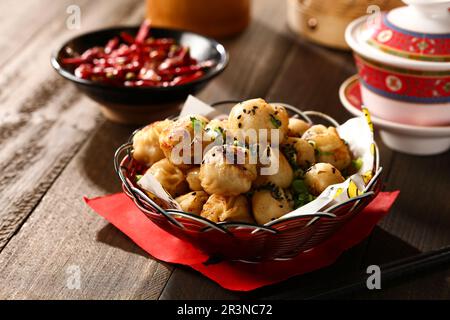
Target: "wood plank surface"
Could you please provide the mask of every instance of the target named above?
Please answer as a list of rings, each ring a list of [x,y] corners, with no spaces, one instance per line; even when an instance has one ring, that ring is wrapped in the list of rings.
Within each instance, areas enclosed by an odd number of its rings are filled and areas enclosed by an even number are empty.
[[[82,195],[91,196],[120,191],[111,163],[114,151],[128,135],[131,128],[119,126],[103,121],[77,156],[70,163],[17,234],[0,255],[0,282],[4,284],[0,288],[0,297],[10,299],[49,298],[54,299],[73,298],[77,299],[136,298],[154,299],[158,297],[172,268],[148,258],[148,255],[135,245],[125,236],[87,208],[82,199]],[[69,266],[76,266],[80,268],[81,283],[80,290],[72,290],[66,286]]]
[[[42,16],[44,27],[29,39],[24,34],[17,35],[21,46],[21,40],[28,43],[17,52],[12,49],[7,53],[14,54],[14,58],[1,66],[0,89],[0,149],[0,249],[5,245],[17,229],[30,213],[66,165],[83,143],[99,121],[98,111],[94,103],[87,98],[80,95],[71,84],[59,77],[51,68],[49,62],[51,53],[67,39],[77,33],[105,25],[120,23],[138,23],[142,19],[141,0],[125,2],[103,0],[94,2],[52,1],[40,1],[36,8],[30,7],[36,11],[40,9],[45,12]],[[66,25],[66,9],[69,4],[78,4],[81,9],[81,30],[67,30]],[[6,20],[15,23],[12,31],[24,29],[29,32],[29,20]],[[0,11],[8,13],[7,3],[2,2]],[[12,6],[25,12],[29,11],[28,7]],[[50,8],[47,13],[46,7]]]
[[[0,280],[8,285],[0,289],[0,298],[157,298],[163,287],[164,277],[168,278],[171,267],[163,266],[142,254],[129,254],[141,251],[116,230],[90,211],[82,202],[82,195],[93,196],[119,191],[119,184],[112,167],[112,158],[114,150],[127,139],[133,128],[112,124],[98,117],[98,109],[90,108],[93,116],[96,120],[81,138],[86,139],[96,127],[95,132],[60,175],[34,211],[32,215],[0,254]],[[228,67],[223,76],[214,81],[200,94],[201,98],[209,101],[229,98],[227,90],[243,96],[258,96],[260,88],[270,85],[275,70],[292,44],[286,39],[280,37],[276,28],[261,23],[275,14],[282,16],[284,11],[273,2],[266,0],[262,11],[246,33],[235,39],[227,40],[225,44],[231,55],[243,55],[235,64]],[[70,290],[64,287],[67,267],[72,264],[81,266],[84,283],[80,290]],[[92,103],[83,99],[78,102],[78,109],[91,107]],[[264,31],[266,36],[265,41],[250,35]],[[147,296],[141,295],[144,291],[134,291],[129,288],[148,288]],[[245,44],[253,48],[251,54],[244,55]],[[250,67],[257,62],[262,64],[261,68]],[[267,42],[277,44],[273,47],[267,47]],[[152,278],[154,272],[162,278]],[[164,116],[155,114],[155,119]],[[173,115],[176,111],[166,110]],[[51,270],[46,269],[51,263]],[[23,268],[16,267],[22,264]]]
[[[450,204],[448,200],[450,152],[434,157],[414,157],[392,152],[377,139],[381,152],[387,190],[401,189],[401,196],[388,217],[382,221],[370,238],[344,254],[333,266],[246,294],[227,291],[191,269],[161,263],[153,259],[119,231],[87,208],[81,196],[92,197],[120,191],[120,186],[111,165],[115,148],[125,141],[134,128],[110,123],[102,118],[97,105],[55,74],[49,65],[50,52],[70,36],[92,29],[118,24],[138,24],[144,15],[144,2],[140,0],[112,1],[68,1],[33,0],[28,8],[21,8],[9,0],[0,3],[0,26],[12,30],[8,35],[0,37],[0,75],[0,299],[248,299],[296,299],[307,298],[339,285],[349,276],[362,271],[370,264],[379,264],[449,244]],[[258,0],[254,3],[252,23],[243,34],[223,41],[231,57],[230,65],[221,76],[213,80],[198,96],[208,102],[226,99],[243,99],[258,97],[289,103],[302,108],[326,112],[342,122],[351,116],[341,107],[337,94],[340,84],[356,71],[350,54],[313,45],[292,35],[285,25],[285,1]],[[444,268],[384,287],[382,291],[358,293],[345,298],[422,299],[450,299],[450,269]],[[65,28],[66,9],[69,4],[79,4],[82,15],[82,29],[74,31]],[[73,268],[80,270],[80,289],[72,289],[67,285]],[[153,115],[156,120],[178,111],[175,107]],[[11,16],[4,13],[8,6],[14,7]],[[44,10],[40,16],[31,12]]]

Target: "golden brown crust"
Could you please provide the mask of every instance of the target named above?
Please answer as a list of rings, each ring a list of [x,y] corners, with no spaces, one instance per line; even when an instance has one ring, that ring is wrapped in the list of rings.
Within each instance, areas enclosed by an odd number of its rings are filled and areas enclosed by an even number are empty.
[[[146,126],[136,133],[133,138],[133,158],[143,164],[150,166],[154,163],[164,158],[164,154],[160,146],[159,141],[159,137],[162,131],[174,122],[170,120],[165,120],[163,121],[158,121]]]
[[[288,131],[288,136],[291,137],[300,137],[312,126],[308,123],[300,119],[294,118],[289,118]]]
[[[328,163],[317,163],[309,169],[305,174],[305,178],[304,181],[310,193],[316,196],[320,195],[329,185],[340,183],[344,182],[345,180],[338,169]]]
[[[256,179],[257,175],[256,170],[256,165],[248,163],[248,150],[244,148],[236,146],[217,146],[212,148],[206,153],[201,166],[199,176],[202,188],[209,194],[218,194],[226,196],[235,196],[246,192],[250,190],[252,182]],[[244,160],[244,164],[229,163],[226,158],[227,153],[234,156],[240,154]]]
[[[175,199],[177,202],[181,207],[183,211],[192,213],[200,215],[201,212],[203,208],[203,206],[206,202],[208,200],[209,196],[206,192],[202,191],[193,191],[178,197]]]
[[[350,165],[352,157],[349,149],[346,143],[340,137],[335,127],[326,127],[322,125],[314,125],[304,133],[303,138],[309,142],[313,143],[316,151],[316,162],[323,162],[331,164],[338,169],[342,170],[346,168]]]
[[[162,159],[152,165],[147,171],[154,176],[161,184],[163,187],[171,196],[176,197],[187,192],[188,190],[188,185],[185,179],[185,176],[181,170],[173,165],[168,159]]]
[[[186,181],[188,182],[189,186],[189,188],[193,191],[202,191],[203,189],[201,185],[201,182],[199,177],[200,167],[196,167],[189,169],[186,173]]]
[[[257,191],[253,194],[252,199],[252,204],[253,212],[255,219],[258,224],[264,224],[276,219],[290,212],[293,208],[293,204],[288,193],[282,189],[278,189],[276,198],[271,190],[263,190]]]
[[[254,220],[250,212],[249,205],[247,200],[245,196],[241,195],[236,197],[230,197],[214,194],[209,197],[208,201],[204,204],[201,216],[211,221],[216,222],[225,222],[223,221],[232,222],[241,222],[254,223]]]
[[[241,137],[248,130],[253,128],[258,136],[260,129],[265,129],[268,131],[267,136],[270,143],[271,140],[271,130],[279,130],[279,141],[282,142],[286,135],[288,130],[289,117],[287,112],[284,107],[267,103],[264,99],[259,98],[245,101],[235,105],[230,112],[228,120],[228,128],[237,138]],[[245,141],[249,141],[247,135]]]
[[[295,158],[290,160],[295,162],[298,166],[302,168],[308,168],[315,163],[315,151],[312,145],[305,140],[301,138],[290,137],[285,140],[283,146],[286,147],[287,153],[296,152],[292,155],[287,155]]]
[[[208,119],[200,115],[191,115],[180,118],[171,125],[165,128],[161,133],[159,137],[159,141],[160,147],[166,158],[176,166],[185,169],[191,168],[194,164],[194,143],[193,143],[196,134],[203,135],[204,127],[209,121]],[[180,142],[186,143],[190,151],[190,155],[186,155],[187,161],[183,161],[184,154],[180,147],[181,147]],[[194,123],[198,123],[201,127],[197,128],[199,132],[195,131]],[[173,152],[175,147],[180,148],[179,153]],[[187,137],[188,141],[182,141]],[[196,122],[192,120],[196,118]]]
[[[274,166],[274,171],[277,166],[278,168],[275,173],[271,174],[266,174],[262,175],[260,170],[260,174],[254,182],[254,186],[260,186],[268,183],[272,183],[282,188],[288,188],[291,184],[294,177],[294,173],[288,161],[285,157],[280,151],[276,152],[272,149],[271,149],[269,158],[265,159],[269,161],[263,167],[270,170],[268,167],[270,166]]]

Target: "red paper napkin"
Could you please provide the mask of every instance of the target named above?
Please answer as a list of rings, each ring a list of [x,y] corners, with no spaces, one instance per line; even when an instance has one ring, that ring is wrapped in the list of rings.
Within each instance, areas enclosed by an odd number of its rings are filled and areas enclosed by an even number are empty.
[[[369,235],[379,220],[388,213],[400,191],[382,192],[358,215],[353,218],[340,230],[329,239],[314,249],[300,254],[294,259],[287,261],[275,261],[253,264],[225,261],[215,264],[203,264],[209,257],[188,242],[175,237],[158,227],[145,216],[125,194],[121,193],[90,199],[84,198],[85,202],[96,212],[122,231],[138,245],[152,256],[162,261],[181,264],[189,266],[227,289],[238,291],[248,291],[285,280],[291,277],[309,272],[331,265],[346,250],[356,245]]]

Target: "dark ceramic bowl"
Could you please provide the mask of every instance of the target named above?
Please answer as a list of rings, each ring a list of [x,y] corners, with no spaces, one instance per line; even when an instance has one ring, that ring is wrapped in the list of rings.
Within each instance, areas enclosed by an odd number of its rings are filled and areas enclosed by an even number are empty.
[[[174,103],[185,99],[188,95],[196,92],[202,88],[213,78],[224,70],[228,62],[228,55],[223,45],[214,40],[195,33],[173,29],[151,28],[151,36],[156,38],[165,37],[174,38],[179,44],[190,47],[191,56],[199,61],[212,60],[216,62],[215,66],[206,70],[204,77],[188,83],[171,87],[134,87],[116,86],[79,78],[74,75],[74,67],[61,64],[61,59],[68,57],[70,52],[81,53],[94,46],[104,46],[108,40],[118,35],[123,31],[135,35],[140,27],[115,27],[86,33],[71,39],[62,45],[51,57],[51,63],[54,69],[63,77],[74,83],[78,89],[99,103],[105,116],[113,121],[127,123],[144,123],[151,118],[151,114]]]

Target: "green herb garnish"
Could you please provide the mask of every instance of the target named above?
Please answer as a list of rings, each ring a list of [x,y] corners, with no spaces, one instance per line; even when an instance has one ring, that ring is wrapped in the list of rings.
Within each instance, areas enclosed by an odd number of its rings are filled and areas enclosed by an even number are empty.
[[[362,168],[363,162],[362,158],[358,158],[353,160],[352,161],[352,166],[358,171]]]
[[[204,126],[204,125],[203,121],[199,120],[198,119],[194,117],[190,117],[191,122],[194,129],[194,131],[198,131],[202,129]]]
[[[310,194],[303,180],[301,179],[297,179],[293,181],[291,186],[294,200],[294,207],[297,208],[302,206],[314,200],[315,198],[314,196]]]
[[[334,155],[334,152],[328,152],[322,151],[318,149],[315,149],[315,155],[318,156],[330,156]]]
[[[294,196],[294,207],[295,209],[305,205],[310,202],[314,200],[315,198],[314,196],[308,193],[302,193]]]
[[[297,179],[299,180],[294,180],[292,183],[292,187],[295,193],[303,193],[308,192],[307,188],[303,180]]]
[[[271,113],[270,118],[270,120],[272,124],[275,128],[280,128],[282,123],[281,122],[280,120],[273,115]]]
[[[144,176],[142,175],[138,175],[134,176],[136,177],[136,182],[137,182]]]
[[[295,170],[298,168],[297,161],[297,152],[293,144],[283,144],[280,149],[286,158],[293,169]]]

